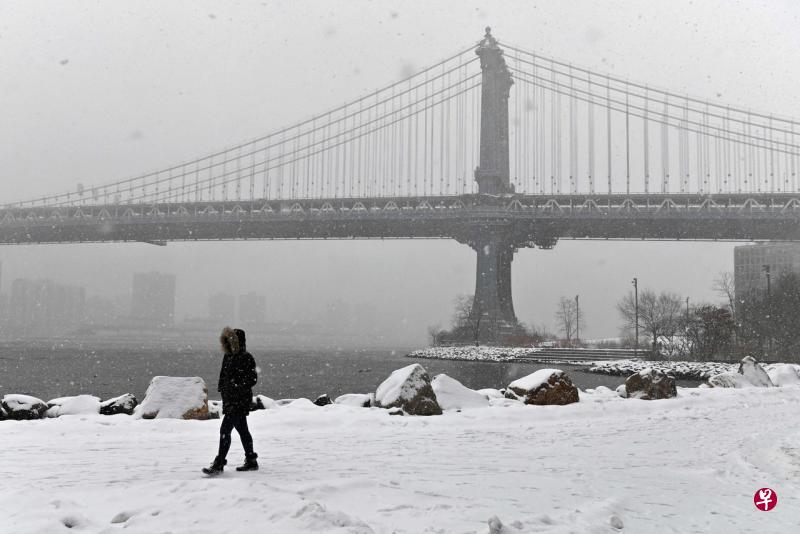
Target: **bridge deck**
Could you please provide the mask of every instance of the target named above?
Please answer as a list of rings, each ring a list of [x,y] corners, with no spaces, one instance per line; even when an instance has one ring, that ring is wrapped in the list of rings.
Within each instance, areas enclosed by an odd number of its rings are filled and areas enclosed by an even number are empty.
[[[563,195],[559,196],[517,195],[495,196],[475,195],[403,198],[281,200],[170,203],[150,205],[143,204],[90,205],[66,207],[10,207],[0,210],[0,244],[142,241],[155,242],[198,240],[275,239],[332,239],[451,238],[466,242],[479,229],[502,227],[523,247],[534,243],[545,247],[560,238],[587,239],[752,240],[800,240],[800,194],[674,195],[652,195]]]

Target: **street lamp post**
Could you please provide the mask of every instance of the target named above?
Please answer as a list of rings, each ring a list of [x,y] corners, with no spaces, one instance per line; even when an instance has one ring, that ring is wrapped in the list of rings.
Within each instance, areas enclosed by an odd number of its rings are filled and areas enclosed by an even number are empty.
[[[638,353],[639,345],[639,328],[638,319],[639,315],[638,310],[638,278],[634,276],[632,283],[634,287],[635,295],[635,349]]]
[[[690,298],[687,296],[685,300],[686,304],[686,316],[687,328],[688,326],[688,325],[690,317],[690,308],[689,304]]]
[[[580,341],[579,332],[580,313],[579,312],[579,295],[575,295],[576,311],[576,342],[579,346]]]
[[[771,293],[771,280],[770,265],[763,265],[762,268],[765,273],[767,286],[767,314],[768,324],[767,331],[768,337],[767,342],[768,346],[768,350],[771,355],[772,349],[772,316]]]

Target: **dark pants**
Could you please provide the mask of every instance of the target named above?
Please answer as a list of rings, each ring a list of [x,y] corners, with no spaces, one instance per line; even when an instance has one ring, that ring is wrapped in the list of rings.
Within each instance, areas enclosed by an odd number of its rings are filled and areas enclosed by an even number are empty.
[[[253,456],[253,440],[248,428],[247,421],[247,415],[243,413],[225,414],[220,427],[220,437],[218,459],[225,459],[231,445],[231,434],[234,427],[239,435],[246,455]]]

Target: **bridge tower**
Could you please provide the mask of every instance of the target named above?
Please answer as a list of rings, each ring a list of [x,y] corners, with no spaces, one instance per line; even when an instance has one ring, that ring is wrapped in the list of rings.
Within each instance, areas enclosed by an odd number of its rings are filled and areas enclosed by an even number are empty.
[[[480,194],[499,195],[513,192],[513,187],[510,183],[509,160],[509,139],[508,106],[509,93],[513,82],[503,57],[503,52],[499,47],[496,40],[491,34],[491,28],[486,26],[486,34],[475,50],[480,59],[482,73],[481,100],[480,155],[479,165],[475,172],[475,179],[478,184]]]
[[[467,242],[476,252],[477,257],[475,293],[472,310],[476,341],[501,343],[507,335],[521,332],[513,307],[511,284],[511,262],[517,248],[513,240],[510,223],[504,221],[481,222],[473,228]],[[479,195],[506,195],[515,193],[510,181],[509,154],[508,98],[513,81],[503,57],[503,52],[487,26],[485,35],[475,51],[480,59],[482,74],[481,103],[480,153],[479,167],[475,170],[475,179],[478,184]]]

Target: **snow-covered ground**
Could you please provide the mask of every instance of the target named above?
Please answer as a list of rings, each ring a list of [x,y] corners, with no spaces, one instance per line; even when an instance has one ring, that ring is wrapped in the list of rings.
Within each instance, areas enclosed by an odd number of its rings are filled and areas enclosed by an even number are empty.
[[[228,470],[218,479],[203,478],[199,470],[213,459],[218,432],[218,421],[140,420],[127,416],[63,416],[56,419],[0,422],[0,496],[0,532],[19,534],[68,532],[115,533],[234,533],[397,534],[489,533],[487,521],[495,515],[508,526],[502,533],[600,533],[613,532],[650,533],[796,533],[800,525],[800,386],[775,388],[721,389],[679,389],[679,398],[657,401],[622,399],[605,387],[582,395],[579,403],[566,406],[527,406],[505,399],[492,399],[492,405],[431,417],[389,416],[385,410],[336,405],[317,407],[305,401],[253,413],[249,419],[262,468],[259,472],[238,473],[233,470],[242,453],[235,435]],[[754,491],[769,486],[779,494],[778,506],[768,513],[757,510],[753,503]]]

